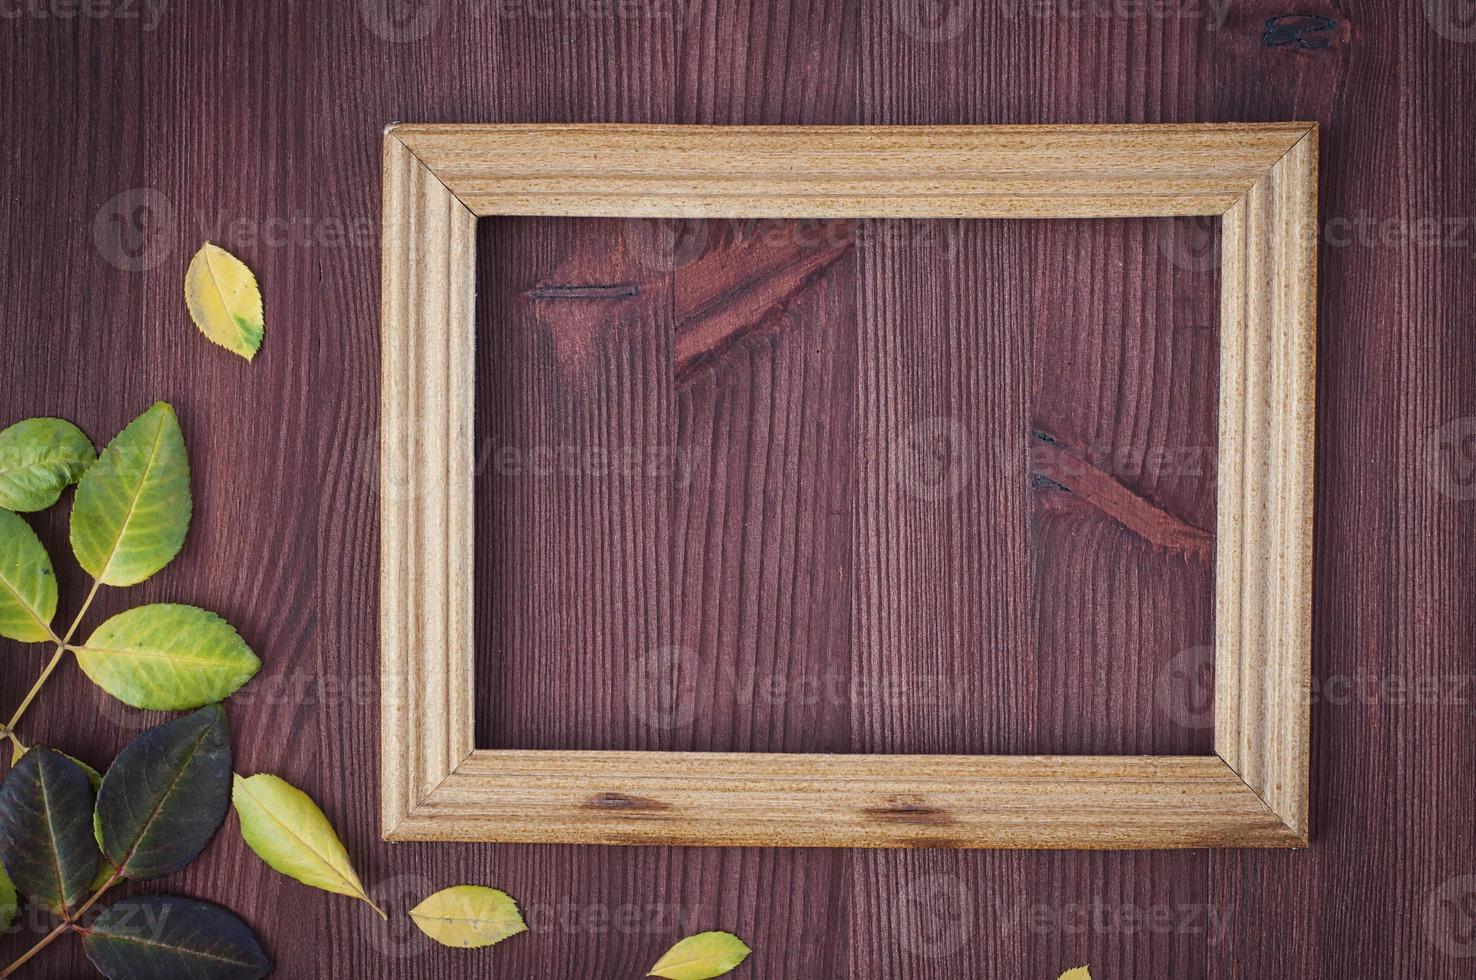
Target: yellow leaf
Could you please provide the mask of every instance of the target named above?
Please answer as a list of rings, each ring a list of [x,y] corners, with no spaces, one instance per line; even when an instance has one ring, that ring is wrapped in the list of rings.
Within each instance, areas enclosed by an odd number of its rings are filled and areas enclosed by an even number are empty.
[[[752,951],[741,939],[727,932],[712,931],[697,934],[682,940],[665,953],[651,969],[648,975],[673,980],[706,980],[726,974],[741,964]]]
[[[1082,966],[1070,969],[1061,974],[1058,980],[1091,980],[1091,976],[1087,965]]]
[[[446,888],[429,896],[407,914],[428,937],[443,945],[458,948],[479,948],[489,946],[528,930],[514,899],[502,891],[482,886],[463,885]]]
[[[193,322],[208,339],[250,361],[260,349],[263,335],[263,312],[262,299],[255,277],[247,266],[228,252],[208,242],[192,257],[185,279],[185,297]]]
[[[242,835],[249,847],[275,870],[309,886],[363,900],[387,921],[385,912],[370,899],[350,862],[345,849],[325,815],[309,796],[275,775],[259,774],[245,779],[237,774],[234,778],[232,801],[240,820]]]

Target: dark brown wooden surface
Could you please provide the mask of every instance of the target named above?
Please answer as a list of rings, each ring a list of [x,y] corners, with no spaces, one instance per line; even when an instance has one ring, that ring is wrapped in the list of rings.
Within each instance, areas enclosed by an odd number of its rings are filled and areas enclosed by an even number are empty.
[[[196,518],[180,559],[143,587],[105,591],[90,620],[150,599],[205,604],[237,624],[267,665],[231,707],[240,770],[281,773],[321,800],[378,896],[399,912],[439,886],[480,881],[519,896],[534,931],[487,952],[453,952],[274,874],[241,845],[231,822],[198,865],[153,887],[227,902],[256,925],[284,977],[638,977],[679,933],[725,927],[751,941],[748,977],[1048,977],[1087,961],[1096,977],[1460,977],[1476,970],[1476,646],[1476,345],[1474,341],[1476,25],[1461,0],[1350,5],[1076,4],[483,2],[129,5],[99,7],[46,3],[0,7],[5,179],[0,185],[0,424],[37,413],[72,417],[101,443],[156,397],[180,409],[193,463]],[[713,123],[1111,122],[1312,119],[1324,125],[1312,847],[1305,852],[1067,853],[868,852],[389,845],[377,842],[377,420],[379,135],[386,122],[596,120]],[[1209,577],[1195,529],[1212,527],[1216,283],[1207,222],[931,223],[817,241],[787,225],[759,239],[729,224],[486,221],[479,236],[480,445],[516,455],[542,445],[650,453],[658,465],[631,473],[499,471],[495,454],[479,475],[478,736],[483,744],[821,751],[1205,751]],[[267,342],[253,366],[211,347],[190,328],[179,290],[188,255],[206,238],[230,248],[257,269],[267,298]],[[153,717],[115,707],[66,667],[22,729],[99,765]],[[66,613],[86,586],[66,556],[64,506],[34,521],[57,558]],[[6,643],[0,685],[7,711],[41,668],[41,652]],[[90,971],[74,945],[47,951],[30,975],[79,977]],[[634,298],[570,297],[548,287],[639,282]],[[35,937],[26,924],[0,946],[7,961]],[[795,687],[836,673],[842,697]],[[915,683],[947,677],[946,699]]]

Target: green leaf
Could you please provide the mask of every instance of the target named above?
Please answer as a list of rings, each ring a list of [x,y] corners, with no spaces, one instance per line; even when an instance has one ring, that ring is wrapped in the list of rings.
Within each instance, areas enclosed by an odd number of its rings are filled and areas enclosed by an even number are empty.
[[[87,890],[95,893],[112,879],[114,869],[106,859],[100,861],[98,870]],[[65,756],[73,762],[87,775],[95,796],[100,788],[102,778],[100,773],[90,765],[70,755]],[[92,820],[93,835],[101,855],[102,849],[102,837],[101,822],[94,805]]]
[[[263,335],[263,318],[262,299],[255,277],[247,266],[227,251],[207,241],[193,257],[186,273],[184,292],[191,318],[202,333],[211,341],[250,361],[260,349]]]
[[[51,560],[36,534],[24,519],[7,510],[0,510],[0,635],[24,642],[39,642],[54,638],[50,623],[55,614],[57,603],[57,587]]]
[[[528,929],[512,897],[500,890],[475,885],[462,885],[444,889],[433,894],[409,911],[409,916],[426,935],[442,945],[458,948],[478,948],[490,946]]]
[[[13,923],[18,909],[18,899],[16,890],[13,883],[6,872],[2,864],[0,864],[0,933],[7,932]]]
[[[256,980],[269,974],[272,965],[249,926],[232,913],[216,905],[169,895],[144,895],[121,900],[108,907],[83,934],[83,945],[88,958],[101,973],[114,980],[149,980],[161,977],[188,978],[195,980]]]
[[[740,965],[752,950],[741,940],[728,932],[712,931],[694,935],[680,941],[664,954],[647,975],[677,980],[706,980],[726,974]]]
[[[184,867],[202,852],[221,824],[230,801],[231,758],[227,717],[221,705],[213,705],[146,731],[120,752],[103,778],[96,804],[102,828],[102,849],[108,861],[130,879],[141,880],[159,877]]]
[[[70,540],[76,557],[85,570],[104,584],[123,587],[141,582],[168,564],[181,548],[188,529],[192,506],[189,487],[189,468],[182,434],[172,406],[159,401],[125,428],[80,479],[71,516]]]
[[[97,865],[97,872],[87,890],[94,891],[112,881],[112,866],[105,860],[98,860]],[[76,757],[61,753],[76,763],[78,768],[87,773],[87,781],[92,785],[94,798],[102,786],[102,774]],[[97,853],[102,853],[102,822],[97,816],[97,808],[95,803],[93,809],[93,840],[97,842]]]
[[[105,621],[82,647],[73,648],[81,668],[94,683],[125,703],[138,708],[168,711],[190,709],[217,702],[232,694],[255,675],[262,664],[231,625],[215,614],[192,606],[177,604],[153,604],[126,611]]]
[[[309,796],[275,775],[258,774],[247,778],[234,776],[232,801],[240,820],[242,835],[249,847],[276,871],[312,887],[361,899],[387,921],[387,915],[368,896],[339,838],[325,815]]]
[[[1070,969],[1061,974],[1058,980],[1091,980],[1091,976],[1088,967],[1084,965],[1082,966]]]
[[[36,745],[11,770],[0,789],[0,860],[17,888],[57,914],[86,896],[101,859],[91,832],[92,786],[83,770],[62,753]]]
[[[32,418],[16,423],[0,432],[0,508],[21,512],[39,511],[54,504],[66,486],[76,482],[96,459],[96,450],[85,434],[71,422],[56,418]]]

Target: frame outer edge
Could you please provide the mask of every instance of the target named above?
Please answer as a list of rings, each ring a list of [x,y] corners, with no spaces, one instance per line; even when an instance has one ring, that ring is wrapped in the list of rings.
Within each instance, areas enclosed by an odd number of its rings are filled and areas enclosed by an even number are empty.
[[[413,472],[406,460],[394,460],[395,440],[406,438],[405,420],[389,409],[408,387],[410,408],[426,407],[416,388],[422,368],[411,349],[417,313],[409,294],[424,287],[414,235],[417,176],[428,177],[465,215],[445,242],[424,249],[447,258],[446,327],[464,323],[470,331],[465,348],[447,350],[451,425],[447,443],[447,498],[459,487],[469,516],[473,489],[475,216],[396,133],[398,122],[384,129],[381,378],[381,609],[381,831],[385,840],[472,840],[455,832],[467,818],[440,811],[451,801],[473,749],[472,635],[469,588],[474,562],[469,540],[450,543],[451,517],[441,573],[448,585],[464,571],[467,588],[433,600],[429,610],[417,610],[412,583],[417,576],[396,567],[425,516],[423,505],[392,499],[385,486]],[[1275,291],[1297,290],[1290,307],[1300,356],[1292,366],[1294,374],[1307,379],[1291,439],[1303,451],[1304,471],[1284,473],[1296,528],[1287,553],[1297,575],[1281,636],[1303,651],[1297,659],[1281,658],[1282,679],[1306,693],[1310,680],[1310,576],[1311,572],[1316,305],[1317,125],[1312,123],[1267,176],[1299,162],[1289,188],[1298,218],[1310,218],[1312,234],[1297,244],[1288,273],[1305,275],[1301,289],[1292,281],[1274,284]],[[1302,748],[1290,771],[1299,776],[1291,813],[1270,807],[1297,840],[1274,846],[1307,846],[1309,700],[1304,697],[1289,745],[1281,745],[1276,767],[1286,776],[1287,751]],[[447,690],[465,692],[459,700],[448,694],[445,716],[436,717],[412,659],[418,646],[411,636],[434,608],[441,608],[448,641],[443,659],[421,664]],[[1221,754],[1221,761],[1244,780],[1240,770]],[[455,361],[464,353],[467,359],[459,373]],[[1245,207],[1244,197],[1226,212]],[[1217,709],[1216,748],[1221,748]],[[457,233],[469,227],[469,240]],[[444,765],[428,765],[437,756]]]

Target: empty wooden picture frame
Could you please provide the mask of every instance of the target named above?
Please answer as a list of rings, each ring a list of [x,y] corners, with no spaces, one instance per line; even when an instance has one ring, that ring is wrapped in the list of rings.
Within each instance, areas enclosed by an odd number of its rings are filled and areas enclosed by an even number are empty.
[[[1313,123],[1156,125],[908,127],[705,127],[637,125],[395,125],[385,131],[383,150],[381,525],[382,821],[389,841],[428,840],[705,845],[1022,847],[1027,848],[1297,847],[1307,842],[1314,416],[1317,130]],[[1215,593],[1215,754],[1204,756],[939,756],[496,750],[474,748],[473,618],[474,263],[476,219],[488,215],[751,217],[1055,218],[1216,215],[1223,225]]]

